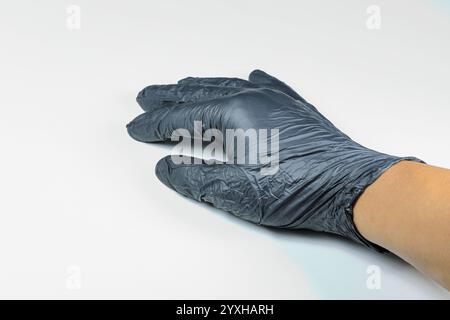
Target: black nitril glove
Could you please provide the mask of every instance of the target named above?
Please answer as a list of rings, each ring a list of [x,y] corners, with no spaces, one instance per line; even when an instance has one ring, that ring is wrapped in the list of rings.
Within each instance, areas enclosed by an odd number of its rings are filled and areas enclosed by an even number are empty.
[[[271,165],[261,161],[255,164],[236,164],[236,156],[232,159],[234,164],[175,163],[170,156],[161,159],[156,166],[156,174],[163,183],[185,196],[211,204],[246,220],[266,226],[293,229],[307,229],[338,234],[375,249],[382,249],[362,237],[353,223],[353,205],[364,189],[372,183],[387,169],[401,160],[421,161],[415,158],[404,158],[392,156],[367,149],[350,139],[286,84],[259,70],[254,70],[249,77],[249,81],[235,78],[186,78],[173,85],[159,85],[147,87],[138,94],[137,101],[146,112],[135,119],[127,126],[129,134],[138,141],[146,142],[169,141],[174,130],[184,128],[194,137],[194,121],[202,121],[202,133],[212,128],[225,133],[227,129],[278,129],[279,153],[270,156],[278,156],[279,165],[273,174],[262,173]],[[261,152],[254,144],[246,148],[245,152]],[[268,150],[275,139],[268,131]]]

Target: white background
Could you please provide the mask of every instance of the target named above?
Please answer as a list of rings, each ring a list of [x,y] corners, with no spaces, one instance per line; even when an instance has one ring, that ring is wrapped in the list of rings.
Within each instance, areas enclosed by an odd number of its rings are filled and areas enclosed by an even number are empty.
[[[371,252],[360,246],[334,237],[307,232],[279,232],[255,226],[180,196],[160,183],[153,172],[157,160],[170,152],[170,146],[141,144],[128,137],[125,125],[141,112],[134,99],[138,91],[148,84],[170,83],[187,76],[230,76],[245,77],[255,68],[260,68],[281,78],[297,90],[348,135],[366,146],[394,155],[414,155],[432,164],[450,168],[450,84],[450,4],[445,1],[298,1],[229,0],[225,1],[105,1],[22,1],[2,2],[0,13],[0,86],[0,296],[6,298],[403,298],[449,298],[450,294],[397,258]],[[66,9],[71,3],[81,7],[81,30],[68,30]],[[373,3],[381,8],[381,30],[368,30],[366,8]],[[368,290],[366,268],[375,264],[381,269],[381,290]]]

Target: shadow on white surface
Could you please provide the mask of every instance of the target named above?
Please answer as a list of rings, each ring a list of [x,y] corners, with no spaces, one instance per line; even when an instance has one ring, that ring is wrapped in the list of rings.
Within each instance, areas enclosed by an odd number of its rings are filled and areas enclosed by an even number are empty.
[[[383,254],[372,251],[360,245],[338,236],[306,230],[284,230],[258,226],[240,219],[206,204],[210,213],[218,215],[227,222],[237,224],[248,232],[257,233],[269,238],[278,245],[280,251],[295,263],[302,272],[314,296],[321,299],[450,299],[450,293],[422,274],[410,265],[393,254]],[[368,268],[374,265],[380,268],[380,288],[371,288],[366,285],[369,277]],[[190,205],[203,205],[193,200],[186,198]],[[272,259],[268,255],[267,260]]]

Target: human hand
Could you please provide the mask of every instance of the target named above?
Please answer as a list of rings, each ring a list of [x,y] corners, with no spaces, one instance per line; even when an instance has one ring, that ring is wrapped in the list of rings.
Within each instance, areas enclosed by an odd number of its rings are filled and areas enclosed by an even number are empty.
[[[380,153],[361,146],[339,130],[310,104],[287,85],[262,71],[256,70],[250,74],[249,81],[235,78],[186,78],[173,85],[148,86],[138,94],[137,101],[146,112],[135,119],[127,126],[129,134],[138,141],[147,142],[170,141],[174,134],[189,138],[200,136],[208,141],[219,132],[230,161],[223,163],[207,163],[191,158],[180,163],[172,155],[161,159],[156,166],[156,174],[163,183],[183,195],[202,202],[206,202],[246,220],[266,226],[293,229],[307,229],[338,234],[373,248],[379,249],[360,235],[353,222],[353,204],[366,187],[372,183],[387,169],[401,160],[418,160],[414,158],[401,158]],[[247,143],[242,153],[236,152],[236,144],[227,144],[236,137],[224,134],[228,131],[238,129],[241,133],[256,132],[257,141]],[[245,138],[250,139],[251,134],[247,134]],[[266,135],[258,135],[265,130]]]

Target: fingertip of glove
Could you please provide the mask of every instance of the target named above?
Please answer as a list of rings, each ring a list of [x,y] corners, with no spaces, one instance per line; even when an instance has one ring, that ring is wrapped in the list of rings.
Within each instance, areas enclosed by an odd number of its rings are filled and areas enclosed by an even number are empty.
[[[157,85],[150,85],[141,90],[136,97],[136,101],[139,105],[144,111],[150,111],[161,107],[167,104],[172,104],[172,102],[164,100],[164,96],[161,96],[161,88],[165,86]]]
[[[172,171],[171,161],[170,156],[166,156],[158,161],[155,167],[155,173],[157,177],[161,182],[167,186],[172,187],[169,178]]]
[[[129,135],[134,139],[141,142],[146,142],[146,143],[162,141],[161,137],[159,135],[156,131],[156,127],[153,122],[151,116],[151,112],[146,112],[134,118],[130,123],[128,123],[126,127]]]
[[[143,139],[142,135],[137,125],[135,120],[132,121],[126,125],[127,133],[128,131],[129,136],[135,140],[143,142],[146,139]]]
[[[136,101],[141,108],[145,111],[152,108],[149,107],[150,101],[149,103],[149,98],[147,94],[147,92],[148,86],[140,91],[136,97]]]
[[[193,77],[188,77],[181,79],[176,83],[179,84],[186,84],[190,82],[196,78]]]
[[[146,93],[146,88],[148,87],[146,87],[144,88],[138,92],[137,97],[136,95],[136,100],[143,99],[141,98],[145,97]]]
[[[267,77],[267,73],[259,69],[254,69],[249,75],[249,81],[252,82],[258,82],[258,80],[260,80],[265,77]]]
[[[134,121],[130,121],[132,122],[129,122],[126,126],[127,131],[129,135],[130,136],[134,139],[136,139],[136,137],[135,137],[133,129],[134,125]]]

